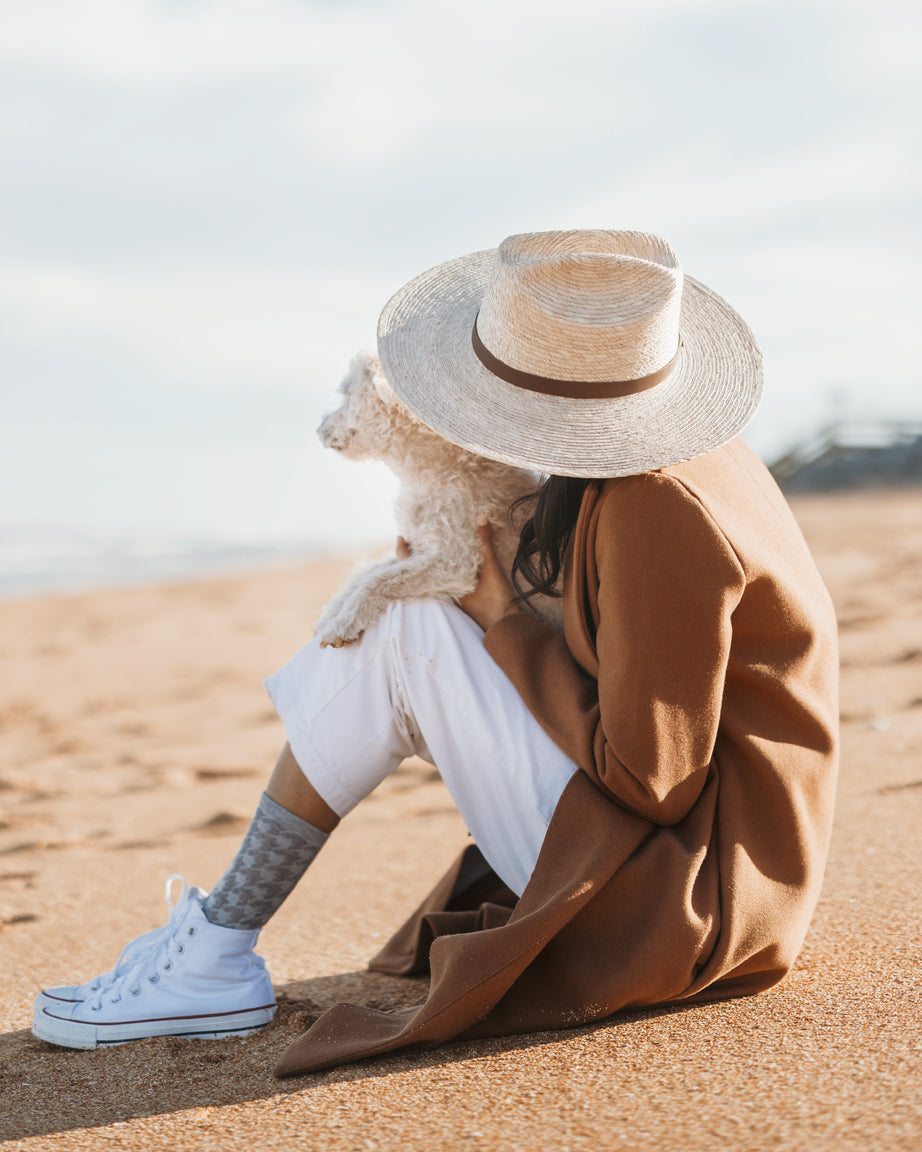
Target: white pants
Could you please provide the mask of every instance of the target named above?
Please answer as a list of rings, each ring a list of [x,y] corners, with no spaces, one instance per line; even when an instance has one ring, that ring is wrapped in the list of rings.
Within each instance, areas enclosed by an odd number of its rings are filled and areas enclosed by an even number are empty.
[[[392,603],[380,620],[355,643],[341,648],[321,648],[314,639],[264,684],[282,720],[294,758],[318,794],[340,816],[345,816],[407,757],[415,754],[436,765],[473,837],[492,868],[513,891],[520,895],[528,882],[560,794],[577,767],[540,728],[511,683],[483,646],[481,628],[456,606],[431,599]]]

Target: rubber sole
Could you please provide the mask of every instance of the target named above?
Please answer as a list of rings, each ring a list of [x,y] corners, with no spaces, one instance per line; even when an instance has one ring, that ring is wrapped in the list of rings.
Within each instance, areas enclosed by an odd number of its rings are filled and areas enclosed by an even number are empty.
[[[33,1036],[52,1044],[68,1048],[89,1049],[160,1036],[172,1036],[203,1039],[217,1039],[227,1036],[243,1036],[257,1031],[269,1023],[276,1014],[277,1006],[273,1004],[222,1014],[210,1014],[194,1017],[178,1017],[155,1020],[131,1021],[94,1024],[62,1018],[49,1012],[47,1005],[40,1008],[37,1004],[32,1029]]]

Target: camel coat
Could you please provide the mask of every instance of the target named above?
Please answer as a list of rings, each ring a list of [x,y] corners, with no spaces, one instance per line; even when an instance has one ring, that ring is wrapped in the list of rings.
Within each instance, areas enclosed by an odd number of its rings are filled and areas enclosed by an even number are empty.
[[[763,464],[738,440],[722,448],[663,471],[589,483],[569,551],[564,596],[566,639],[526,613],[507,616],[487,631],[484,643],[544,728],[579,767],[558,802],[531,880],[517,902],[471,845],[371,966],[396,975],[431,971],[430,995],[422,1006],[389,1013],[346,1004],[331,1008],[283,1054],[276,1073],[297,1074],[409,1046],[568,1027],[601,1019],[623,1008],[724,999],[761,992],[783,978],[801,947],[820,889],[830,833],[837,762],[837,665],[835,620],[830,600],[791,513]]]

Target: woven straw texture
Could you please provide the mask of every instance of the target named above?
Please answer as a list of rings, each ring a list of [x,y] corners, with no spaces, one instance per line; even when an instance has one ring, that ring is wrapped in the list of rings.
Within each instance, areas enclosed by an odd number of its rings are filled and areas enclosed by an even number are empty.
[[[381,365],[396,394],[423,422],[454,443],[483,456],[546,473],[579,476],[621,476],[665,467],[707,452],[730,440],[748,423],[757,408],[762,390],[761,356],[749,327],[725,301],[701,284],[670,267],[671,250],[660,238],[634,233],[543,234],[572,248],[523,295],[507,283],[496,253],[517,244],[542,237],[512,237],[501,247],[464,256],[424,272],[396,293],[382,311],[377,333]],[[649,390],[618,398],[574,399],[530,391],[504,381],[488,371],[474,352],[470,333],[483,305],[477,328],[489,350],[519,370],[570,380],[630,379],[662,367],[676,351],[676,320],[682,344],[672,375]],[[633,311],[612,303],[605,262],[591,259],[610,236],[633,237],[656,249],[661,264],[640,272],[633,291]],[[580,262],[581,302],[566,316],[567,295],[573,262]]]

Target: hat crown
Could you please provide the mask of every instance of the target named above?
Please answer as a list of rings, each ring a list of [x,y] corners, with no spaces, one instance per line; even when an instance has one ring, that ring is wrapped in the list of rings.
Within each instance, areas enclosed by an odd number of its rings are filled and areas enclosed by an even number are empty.
[[[678,347],[683,274],[674,250],[659,236],[628,231],[584,230],[509,236],[499,247],[477,321],[478,336],[488,351],[511,368],[540,377],[569,381],[630,381],[659,371],[672,360]]]

